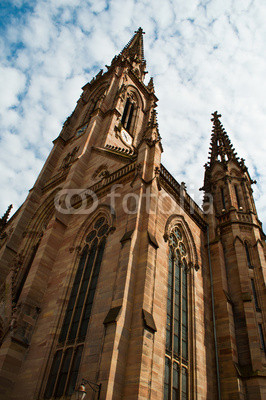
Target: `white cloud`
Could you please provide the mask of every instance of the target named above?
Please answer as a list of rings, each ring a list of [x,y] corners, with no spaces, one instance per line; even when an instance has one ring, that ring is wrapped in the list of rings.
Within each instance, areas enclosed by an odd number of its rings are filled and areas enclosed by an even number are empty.
[[[0,208],[3,212],[9,203],[13,202],[18,207],[33,183],[52,145],[51,141],[60,133],[62,123],[72,111],[80,95],[82,86],[123,48],[139,25],[146,31],[144,42],[147,68],[154,77],[156,93],[160,100],[158,106],[160,129],[164,147],[163,162],[179,181],[184,180],[189,188],[201,188],[204,174],[202,165],[206,162],[211,131],[211,112],[217,110],[223,114],[222,121],[239,155],[245,159],[253,178],[258,178],[258,184],[254,191],[260,218],[266,222],[265,189],[266,185],[265,144],[266,109],[265,100],[266,85],[265,76],[266,7],[258,0],[250,1],[216,0],[204,1],[184,0],[147,1],[98,0],[88,2],[76,0],[39,1],[34,6],[33,12],[27,12],[22,19],[14,18],[0,41],[0,48],[3,60],[0,72],[1,97],[0,104],[1,128],[1,148],[5,154],[1,161],[1,187],[9,187],[0,200]],[[24,1],[12,1],[19,7],[23,7]],[[18,43],[19,49],[13,50]]]
[[[99,13],[103,11],[107,6],[107,1],[103,0],[94,0],[92,1],[91,2],[91,11],[97,13]]]
[[[18,95],[23,91],[25,84],[25,78],[22,72],[21,72],[15,68],[9,67],[0,67],[0,85],[1,89],[0,106],[3,111],[18,104]]]

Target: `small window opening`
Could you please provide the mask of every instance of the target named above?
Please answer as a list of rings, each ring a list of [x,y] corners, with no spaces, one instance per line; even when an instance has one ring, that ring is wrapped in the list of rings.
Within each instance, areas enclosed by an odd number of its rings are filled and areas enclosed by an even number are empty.
[[[134,103],[130,101],[129,97],[126,102],[126,103],[121,121],[121,122],[125,129],[129,132],[132,124],[132,120],[134,111]]]
[[[222,201],[223,209],[226,209],[225,197],[224,193],[224,189],[225,188],[221,187],[221,195]]]
[[[264,337],[263,331],[262,324],[258,324],[259,332],[260,337],[261,347],[263,350],[266,355],[266,349]]]
[[[238,189],[237,185],[234,185],[235,192],[238,208],[242,207],[241,206],[241,204],[239,196]]]
[[[128,119],[126,128],[129,132],[131,124],[134,110],[134,107],[132,103],[131,105],[128,118]]]
[[[127,99],[123,114],[122,119],[121,121],[123,126],[125,125],[126,115],[127,117],[128,111],[128,110],[130,103],[129,99]]]
[[[248,264],[248,267],[251,268],[252,268],[251,260],[250,258],[250,254],[247,242],[245,242],[245,246],[246,256]]]
[[[251,283],[252,289],[255,305],[256,311],[261,311],[261,308],[260,310],[258,299],[256,290],[255,285],[254,279],[251,279]]]

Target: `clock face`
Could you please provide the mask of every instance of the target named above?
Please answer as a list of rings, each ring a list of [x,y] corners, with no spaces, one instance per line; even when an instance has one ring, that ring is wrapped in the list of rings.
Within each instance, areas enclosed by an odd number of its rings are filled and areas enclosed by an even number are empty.
[[[124,129],[122,129],[121,132],[121,138],[125,143],[126,144],[130,146],[131,144],[132,146],[132,138],[130,134]]]

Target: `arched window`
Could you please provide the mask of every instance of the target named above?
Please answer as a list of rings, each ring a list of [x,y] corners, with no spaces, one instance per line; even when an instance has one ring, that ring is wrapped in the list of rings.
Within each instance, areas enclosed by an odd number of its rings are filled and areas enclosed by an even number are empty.
[[[234,185],[236,199],[238,208],[242,207],[241,206],[241,204],[238,190],[238,186],[236,185]]]
[[[83,249],[76,274],[58,341],[57,351],[55,352],[51,368],[44,395],[45,400],[53,397],[58,398],[65,395],[70,396],[73,392],[75,388],[80,363],[94,298],[106,241],[110,228],[105,217],[101,217],[96,220],[86,238],[86,244]]]
[[[129,98],[127,98],[127,99],[122,117],[121,122],[124,128],[129,132],[131,131],[133,123],[133,116],[135,107],[135,103]]]
[[[168,285],[167,308],[166,346],[165,365],[164,400],[189,400],[188,380],[189,375],[188,329],[189,324],[188,305],[188,269],[187,250],[183,240],[183,236],[179,227],[174,227],[169,238],[169,262]]]

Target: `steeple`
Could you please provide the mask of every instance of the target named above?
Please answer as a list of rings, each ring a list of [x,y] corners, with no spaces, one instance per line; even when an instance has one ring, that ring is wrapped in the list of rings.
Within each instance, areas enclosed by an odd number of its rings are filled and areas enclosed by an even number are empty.
[[[144,57],[143,36],[144,33],[141,27],[135,32],[135,34],[134,35],[124,48],[121,53],[122,56],[128,57],[131,61],[136,60],[139,62],[145,63]]]
[[[142,30],[141,26],[135,33],[134,35],[128,43],[121,52],[120,55],[128,60],[133,67],[133,70],[139,78],[143,81],[146,71],[145,73],[146,62],[144,58],[143,33],[144,34],[146,33]]]
[[[221,122],[220,121],[221,114],[218,114],[216,110],[212,115],[214,117],[210,120],[214,123],[213,124],[212,132],[209,156],[209,160],[207,164],[208,167],[212,167],[215,162],[219,161],[225,165],[230,160],[234,160],[242,169],[244,166],[244,160],[239,161],[239,157],[237,157],[237,154]]]
[[[210,192],[210,186],[211,172],[215,164],[221,164],[225,170],[227,170],[229,161],[234,161],[244,174],[247,170],[247,169],[244,163],[245,160],[243,158],[239,158],[230,140],[228,135],[223,126],[220,120],[221,116],[216,110],[212,115],[211,121],[213,122],[211,141],[209,150],[209,154],[208,161],[205,165],[205,174],[204,185],[201,190],[205,190],[205,192]]]
[[[210,271],[213,278],[211,283],[213,292],[212,297],[213,314],[215,322],[215,334],[217,338],[217,362],[219,369],[220,390],[222,399],[241,398],[252,398],[256,380],[251,381],[255,375],[259,376],[264,374],[265,344],[264,340],[263,313],[260,308],[265,306],[265,281],[264,234],[257,214],[251,186],[256,182],[251,179],[243,159],[239,159],[227,134],[220,121],[220,116],[217,111],[212,114],[213,125],[212,130],[209,161],[205,164],[204,195],[203,206],[208,226],[207,231],[207,242]],[[253,398],[262,398],[259,388]],[[230,393],[225,394],[230,386]]]

